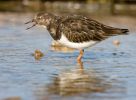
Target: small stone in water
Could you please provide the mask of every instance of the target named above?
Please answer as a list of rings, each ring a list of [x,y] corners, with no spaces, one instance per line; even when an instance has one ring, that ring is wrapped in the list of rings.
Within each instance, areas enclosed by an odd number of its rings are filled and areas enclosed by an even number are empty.
[[[35,50],[34,54],[32,55],[36,58],[35,59],[39,60],[40,58],[44,56],[44,54],[39,50]]]
[[[117,55],[117,53],[112,53],[113,55]]]
[[[115,45],[120,45],[120,41],[118,40],[114,40],[113,43]]]

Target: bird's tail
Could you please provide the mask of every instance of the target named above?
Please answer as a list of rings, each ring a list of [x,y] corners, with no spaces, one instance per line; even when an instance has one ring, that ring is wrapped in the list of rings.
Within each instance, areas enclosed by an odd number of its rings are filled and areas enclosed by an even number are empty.
[[[102,28],[107,34],[107,35],[111,36],[118,35],[127,35],[129,31],[128,29],[124,29],[116,28],[108,26],[105,26],[105,24]]]
[[[126,34],[127,35],[129,31],[128,29],[121,29],[121,33],[124,34]]]
[[[112,34],[119,35],[127,35],[129,31],[128,29],[121,29],[117,28],[112,30]]]

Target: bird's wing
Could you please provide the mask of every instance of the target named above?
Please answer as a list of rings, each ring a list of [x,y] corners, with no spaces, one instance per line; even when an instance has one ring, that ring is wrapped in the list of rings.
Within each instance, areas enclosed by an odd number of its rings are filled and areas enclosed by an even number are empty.
[[[122,30],[121,29],[115,28],[108,26],[107,26],[96,21],[92,19],[85,17],[77,15],[73,15],[75,16],[69,16],[63,19],[62,20],[62,21],[60,25],[60,32],[62,33],[67,37],[69,41],[74,42],[84,42],[92,40],[93,41],[100,41],[105,39],[110,36],[113,36],[119,34],[118,31]]]
[[[68,17],[63,19],[61,24],[60,25],[60,32],[64,34],[68,39],[69,40],[72,42],[86,42],[91,40],[94,41],[100,41],[106,38],[108,36],[104,35],[105,33],[102,29],[101,24],[96,21],[93,20],[86,17],[80,16],[70,16]]]

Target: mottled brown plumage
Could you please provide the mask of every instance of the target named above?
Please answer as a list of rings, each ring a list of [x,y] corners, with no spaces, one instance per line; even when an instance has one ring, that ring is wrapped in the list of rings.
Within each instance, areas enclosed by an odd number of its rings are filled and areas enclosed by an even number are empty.
[[[79,49],[82,53],[83,55],[83,49],[87,47],[91,46],[111,36],[122,35],[123,35],[127,34],[128,30],[129,29],[124,29],[116,28],[109,26],[103,24],[90,18],[79,15],[60,16],[52,15],[54,14],[44,13],[39,13],[33,20],[26,23],[34,22],[34,25],[32,26],[39,25],[46,26],[49,32],[53,39],[58,41],[64,45],[69,47]],[[80,60],[82,56],[81,54],[79,58],[78,56],[78,60]],[[31,27],[30,28],[27,29],[30,29]]]
[[[66,35],[67,38],[72,42],[84,42],[92,40],[95,41],[100,41],[105,39],[109,37],[109,36],[113,36],[117,35],[126,34],[127,31],[127,29],[124,29],[115,28],[108,26],[107,26],[96,21],[92,19],[78,15],[73,15],[75,16],[68,16],[62,19],[62,21],[60,25],[60,32]],[[124,31],[125,30],[126,30],[126,32]]]
[[[79,15],[61,16],[56,16],[52,14],[44,13],[40,13],[31,21],[33,22],[37,23],[35,24],[46,26],[48,31],[49,31],[53,39],[56,40],[60,39],[61,35],[62,34],[63,34],[67,37],[69,41],[74,42],[84,42],[92,40],[95,41],[101,41],[109,37],[109,36],[113,36],[118,35],[127,34],[128,30],[129,29],[123,29],[111,27],[98,22],[90,18]]]

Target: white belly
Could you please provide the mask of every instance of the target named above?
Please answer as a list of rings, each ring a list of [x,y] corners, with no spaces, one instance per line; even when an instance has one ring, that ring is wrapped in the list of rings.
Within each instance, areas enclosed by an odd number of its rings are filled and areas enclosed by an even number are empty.
[[[61,39],[60,37],[60,41],[59,39],[58,42],[65,46],[72,48],[79,49],[83,49],[94,45],[99,42],[95,41],[91,41],[79,43],[70,42],[65,36],[65,35],[62,34]]]

